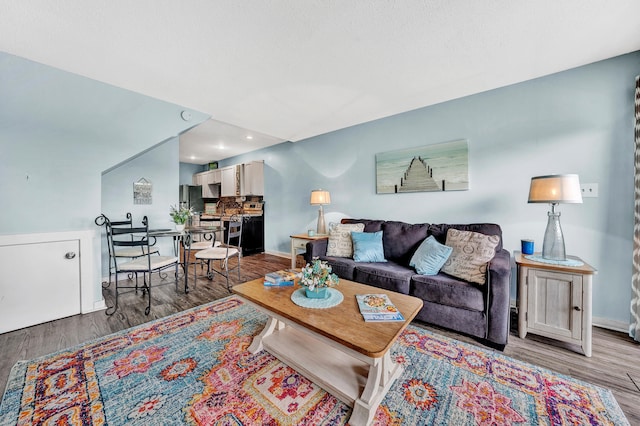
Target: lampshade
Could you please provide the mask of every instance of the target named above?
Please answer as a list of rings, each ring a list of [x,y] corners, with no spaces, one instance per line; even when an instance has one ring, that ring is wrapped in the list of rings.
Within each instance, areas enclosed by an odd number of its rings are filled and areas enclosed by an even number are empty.
[[[329,191],[320,189],[316,190],[312,190],[310,200],[310,205],[326,205],[331,203],[331,199]]]
[[[528,203],[549,203],[553,204],[564,203],[582,203],[582,198],[578,174],[560,174],[558,175],[551,175],[532,177],[531,180]]]

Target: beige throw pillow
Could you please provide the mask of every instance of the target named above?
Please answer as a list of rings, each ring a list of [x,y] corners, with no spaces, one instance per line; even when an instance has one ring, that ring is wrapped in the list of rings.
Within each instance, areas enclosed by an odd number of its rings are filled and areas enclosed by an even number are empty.
[[[468,231],[462,231],[451,228],[447,230],[446,246],[452,247],[453,250],[449,258],[442,267],[441,271],[463,280],[480,284],[485,284],[486,278],[487,264],[495,255],[495,250],[501,238],[495,235],[489,235]]]
[[[327,256],[338,257],[344,257],[353,258],[353,247],[352,243],[351,232],[363,232],[364,228],[364,224],[360,223],[356,224],[338,224],[332,223],[329,227],[329,236],[327,248]]]

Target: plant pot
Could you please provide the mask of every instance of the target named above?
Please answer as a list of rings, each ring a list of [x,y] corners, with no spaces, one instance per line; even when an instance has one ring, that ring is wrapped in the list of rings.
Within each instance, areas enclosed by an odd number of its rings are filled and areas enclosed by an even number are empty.
[[[305,288],[305,293],[306,297],[316,299],[324,299],[328,296],[326,287],[322,288],[317,288],[313,290],[309,290],[308,288]]]
[[[185,227],[185,224],[176,224],[175,226],[176,230],[181,232],[184,231]]]

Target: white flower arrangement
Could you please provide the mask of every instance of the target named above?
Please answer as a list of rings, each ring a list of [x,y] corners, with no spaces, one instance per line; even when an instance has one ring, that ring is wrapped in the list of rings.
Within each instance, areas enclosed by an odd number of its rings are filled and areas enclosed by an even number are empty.
[[[311,291],[324,288],[338,286],[339,279],[337,275],[331,272],[332,268],[328,263],[317,258],[313,258],[312,262],[302,268],[302,275],[299,281],[300,285],[306,287]]]

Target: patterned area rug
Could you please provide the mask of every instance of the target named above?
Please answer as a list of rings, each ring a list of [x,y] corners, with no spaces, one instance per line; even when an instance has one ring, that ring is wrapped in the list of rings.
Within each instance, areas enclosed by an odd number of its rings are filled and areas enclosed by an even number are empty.
[[[252,339],[264,326],[266,317],[236,297],[231,297],[118,333],[32,361],[22,361],[14,365],[0,409],[0,425],[30,424],[193,425],[344,425],[350,415],[351,409],[264,351],[251,355],[246,350]],[[405,365],[404,374],[397,379],[376,412],[375,425],[417,425],[602,424],[623,425],[628,423],[610,391],[482,349],[409,326],[392,349],[394,360]]]

